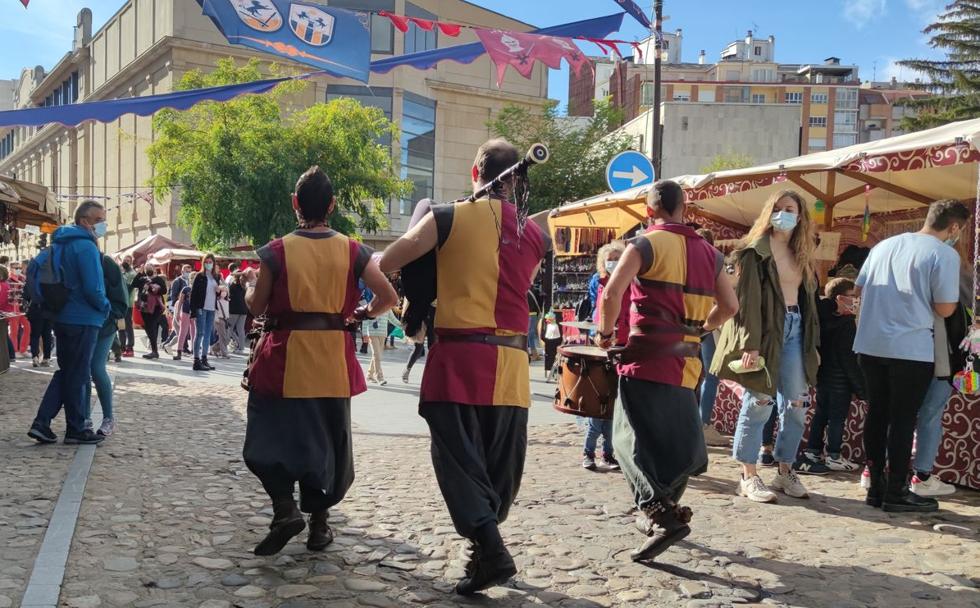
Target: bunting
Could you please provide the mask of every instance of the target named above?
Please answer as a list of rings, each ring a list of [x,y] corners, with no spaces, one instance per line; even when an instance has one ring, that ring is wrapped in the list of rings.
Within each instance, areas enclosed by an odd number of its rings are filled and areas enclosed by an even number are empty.
[[[530,78],[534,65],[534,61],[538,61],[553,69],[560,68],[561,60],[565,59],[577,76],[584,65],[591,70],[593,66],[570,38],[495,30],[473,28],[480,39],[490,58],[497,67],[497,83],[498,87],[502,84],[507,66],[511,66],[526,78]]]
[[[30,0],[20,0],[22,4],[25,8],[27,8]]]
[[[870,194],[871,188],[870,184],[865,184],[865,205],[861,228],[862,242],[866,241],[871,231],[871,213],[869,201],[870,201]]]
[[[652,29],[652,24],[650,20],[641,8],[632,0],[615,0],[622,8],[639,22],[645,29]]]

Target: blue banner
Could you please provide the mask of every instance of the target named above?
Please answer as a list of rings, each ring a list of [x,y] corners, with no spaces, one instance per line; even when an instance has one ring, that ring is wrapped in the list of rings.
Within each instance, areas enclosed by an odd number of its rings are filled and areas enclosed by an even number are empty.
[[[367,82],[369,77],[370,53],[370,13],[351,11],[314,4],[284,0],[199,0],[204,11],[230,43],[242,45],[309,65],[333,75]]]
[[[652,29],[652,24],[650,20],[641,8],[632,0],[615,0],[622,8],[632,16],[647,29]]]
[[[397,67],[405,65],[418,69],[429,69],[435,67],[441,61],[449,60],[465,64],[471,63],[485,54],[486,50],[481,42],[476,42],[391,57],[375,61],[370,64],[371,71],[377,73],[386,73]],[[612,32],[619,30],[625,13],[617,13],[612,15],[533,30],[529,33],[567,37],[604,38]]]

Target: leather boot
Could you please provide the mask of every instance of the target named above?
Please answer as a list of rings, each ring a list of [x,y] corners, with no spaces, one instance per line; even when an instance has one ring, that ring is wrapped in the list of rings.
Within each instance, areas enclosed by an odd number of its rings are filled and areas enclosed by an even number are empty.
[[[320,511],[311,513],[309,520],[309,534],[307,542],[307,548],[312,551],[322,551],[334,540],[334,533],[328,522],[329,514],[327,510]]]
[[[633,561],[641,561],[650,560],[660,555],[674,544],[687,537],[691,531],[687,523],[691,520],[692,512],[688,507],[680,507],[670,501],[660,501],[649,507],[644,509],[642,514],[637,520],[636,524],[638,529],[649,537],[639,548],[631,552],[630,556]]]
[[[274,515],[268,535],[254,548],[255,555],[266,556],[277,554],[288,543],[290,539],[299,534],[305,527],[304,519],[297,507],[293,496],[288,498],[276,499],[273,502]]]
[[[203,367],[200,360],[201,359],[195,358],[192,367],[193,371],[207,371],[207,368]]]
[[[459,595],[471,595],[491,587],[503,584],[516,574],[517,570],[513,560],[501,538],[497,524],[492,522],[483,526],[476,531],[473,541],[475,545],[467,570],[466,576],[457,583],[455,590]]]
[[[888,512],[933,512],[938,510],[938,501],[934,498],[920,496],[910,491],[908,482],[907,475],[897,475],[890,470],[882,502],[882,510]]]
[[[882,507],[886,486],[884,470],[869,461],[868,465],[870,476],[870,483],[865,501],[867,505],[876,508]]]
[[[208,357],[205,357],[201,359],[201,364],[203,368],[207,371],[212,371],[216,369],[212,366],[211,366],[207,358]]]

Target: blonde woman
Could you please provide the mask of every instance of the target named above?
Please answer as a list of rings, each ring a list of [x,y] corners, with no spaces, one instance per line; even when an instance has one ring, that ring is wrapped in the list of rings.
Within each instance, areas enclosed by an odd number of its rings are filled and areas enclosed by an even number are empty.
[[[757,502],[775,502],[776,496],[758,476],[756,464],[762,444],[763,428],[775,404],[778,408],[779,430],[774,453],[779,470],[771,486],[792,497],[805,498],[809,495],[793,468],[804,429],[809,387],[815,383],[818,364],[819,325],[816,307],[817,282],[813,264],[814,229],[804,201],[796,191],[784,190],[773,195],[750,230],[737,254],[738,277],[736,289],[740,304],[739,313],[724,325],[711,370],[717,377],[740,383],[744,388],[742,404],[734,438],[733,457],[743,465],[739,494]],[[731,363],[741,364],[742,374],[731,369]],[[827,472],[814,469],[809,473]]]

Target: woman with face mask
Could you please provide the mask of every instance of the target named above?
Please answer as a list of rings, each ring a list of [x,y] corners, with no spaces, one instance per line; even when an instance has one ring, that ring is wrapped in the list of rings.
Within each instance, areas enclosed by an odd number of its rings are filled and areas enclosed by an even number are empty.
[[[613,419],[587,418],[582,466],[587,470],[596,470],[597,466],[595,455],[599,437],[603,437],[603,451],[600,463],[613,470],[619,469],[619,465],[614,456],[612,440]],[[599,279],[596,296],[596,305],[593,311],[593,322],[599,324],[603,290],[625,250],[625,244],[621,241],[614,241],[598,249],[596,266]],[[619,322],[616,328],[616,343],[621,345],[626,343],[629,332],[628,316],[629,310],[629,290],[624,293]]]
[[[806,498],[808,494],[796,473],[822,474],[828,472],[825,464],[797,462],[796,456],[804,430],[806,409],[809,404],[809,387],[815,383],[818,365],[819,325],[816,304],[817,280],[813,262],[815,245],[814,230],[804,199],[795,191],[783,190],[772,196],[745,238],[737,255],[738,277],[736,290],[740,303],[739,312],[724,325],[710,371],[719,377],[741,384],[744,389],[741,409],[734,439],[733,456],[742,466],[739,494],[757,502],[776,502],[776,496],[758,476],[756,467],[763,441],[763,429],[774,406],[778,408],[779,431],[771,457],[779,467],[772,486],[791,497]]]
[[[217,287],[222,281],[215,262],[215,256],[209,253],[203,257],[201,270],[195,277],[192,285],[190,301],[191,311],[191,317],[196,319],[196,333],[193,350],[194,356],[193,370],[198,371],[209,371],[215,369],[207,362],[217,305]]]

